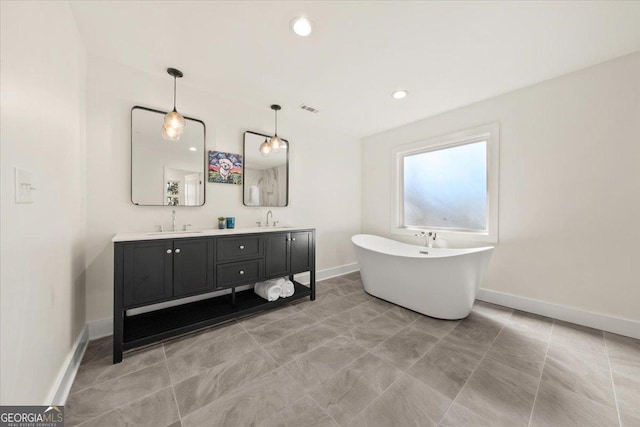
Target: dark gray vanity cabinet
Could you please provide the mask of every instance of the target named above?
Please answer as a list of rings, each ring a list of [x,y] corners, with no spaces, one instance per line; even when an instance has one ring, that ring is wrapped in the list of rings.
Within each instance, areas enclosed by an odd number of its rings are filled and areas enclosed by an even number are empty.
[[[216,258],[217,262],[216,275],[216,288],[221,289],[228,288],[250,283],[254,283],[264,278],[264,242],[265,236],[258,234],[248,234],[225,237],[218,237],[216,240]]]
[[[260,311],[271,309],[301,298],[315,299],[315,229],[296,229],[287,232],[281,231],[219,235],[215,232],[200,236],[151,240],[136,240],[127,234],[121,241],[119,235],[114,238],[114,316],[113,363],[122,362],[123,351],[147,345]],[[261,280],[287,276],[294,282],[295,295],[269,302],[255,294],[251,285]],[[294,274],[309,272],[309,286],[294,281]],[[166,307],[147,310],[131,310],[163,302],[170,302]],[[181,298],[197,295],[201,298],[180,301]]]
[[[312,270],[314,269],[314,260],[315,258],[313,232],[303,231],[299,232],[291,232],[290,251],[291,266],[290,269],[291,274],[299,273]]]
[[[290,249],[290,233],[271,233],[265,237],[265,247],[266,251],[265,256],[265,276],[269,278],[281,276],[286,276],[290,274],[290,258],[289,253]]]
[[[173,240],[158,240],[125,244],[123,248],[123,275],[124,307],[133,307],[165,300],[172,297],[173,291]]]
[[[214,289],[214,251],[213,239],[204,239],[183,239],[134,242],[124,244],[123,263],[123,288],[124,306],[128,308],[136,307],[177,297],[188,296]]]
[[[299,232],[273,233],[265,236],[265,276],[268,278],[290,275],[311,270],[313,263],[313,236],[312,232],[306,231]]]
[[[173,259],[173,297],[182,297],[214,290],[214,239],[210,238],[183,239],[174,240]]]

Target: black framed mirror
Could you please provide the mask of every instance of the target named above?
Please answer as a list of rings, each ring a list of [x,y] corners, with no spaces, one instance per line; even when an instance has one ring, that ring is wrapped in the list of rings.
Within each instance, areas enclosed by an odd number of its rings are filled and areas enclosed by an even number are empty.
[[[249,131],[245,131],[244,136],[243,152],[244,164],[243,191],[243,205],[254,207],[288,207],[289,195],[289,153],[291,148],[289,142],[283,139],[285,148],[263,155],[260,149],[265,140],[269,140],[271,136]]]
[[[206,190],[207,154],[205,148],[205,138],[206,130],[204,121],[184,116],[187,125],[177,141],[165,140],[162,135],[163,118],[167,112],[139,106],[134,106],[131,111],[131,200],[135,205],[146,206],[201,206],[205,204]]]

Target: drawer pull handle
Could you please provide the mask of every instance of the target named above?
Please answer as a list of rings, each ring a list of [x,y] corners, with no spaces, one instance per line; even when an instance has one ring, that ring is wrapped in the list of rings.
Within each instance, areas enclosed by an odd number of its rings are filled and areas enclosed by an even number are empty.
[[[239,273],[240,275],[244,275],[245,274],[244,270],[240,270]]]
[[[172,252],[172,250],[171,249],[167,249],[166,253],[169,254],[173,253]]]
[[[181,251],[178,247],[176,250],[175,248],[175,253],[180,253]]]
[[[242,250],[246,247],[244,245],[240,245],[239,248],[241,250]]]

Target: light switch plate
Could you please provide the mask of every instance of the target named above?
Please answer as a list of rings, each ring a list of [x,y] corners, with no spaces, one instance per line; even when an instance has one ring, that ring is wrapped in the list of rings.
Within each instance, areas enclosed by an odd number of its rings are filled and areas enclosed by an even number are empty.
[[[33,199],[32,194],[35,189],[32,184],[32,172],[19,168],[15,168],[15,195],[16,203],[33,203]]]

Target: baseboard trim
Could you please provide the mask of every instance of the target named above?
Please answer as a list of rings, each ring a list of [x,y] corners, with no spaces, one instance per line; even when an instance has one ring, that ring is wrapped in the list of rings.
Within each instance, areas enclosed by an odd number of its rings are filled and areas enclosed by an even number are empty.
[[[68,396],[89,341],[88,325],[85,325],[76,339],[57,376],[48,398],[49,401],[42,403],[46,405],[65,405]]]
[[[320,281],[347,274],[352,272],[359,271],[359,267],[358,263],[352,263],[344,265],[316,271],[316,281]],[[295,279],[299,282],[304,284],[308,284],[310,280],[309,272],[295,275]]]
[[[478,300],[500,305],[568,322],[638,339],[640,339],[640,322],[583,310],[571,307],[518,296],[511,294],[485,289],[480,289],[477,296]]]
[[[89,340],[94,340],[108,336],[113,335],[113,322],[112,318],[105,318],[87,322]]]

